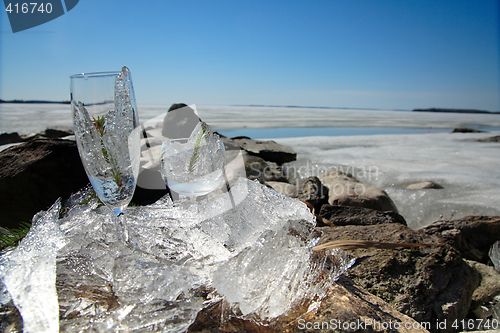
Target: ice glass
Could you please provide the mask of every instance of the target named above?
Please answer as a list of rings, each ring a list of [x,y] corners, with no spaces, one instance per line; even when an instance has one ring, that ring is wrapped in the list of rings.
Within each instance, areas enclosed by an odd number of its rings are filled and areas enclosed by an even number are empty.
[[[167,186],[173,191],[184,197],[193,197],[205,195],[217,189],[224,179],[225,153],[224,145],[219,136],[211,132],[208,126],[201,121],[196,127],[190,137],[190,138],[166,140],[162,144],[161,154],[160,159],[162,176]]]
[[[133,196],[139,170],[140,146],[140,129],[131,76],[129,69],[124,66],[120,72],[113,72],[84,73],[70,76],[71,106],[73,115],[74,129],[79,153],[87,175],[99,199],[113,212],[112,217],[116,224],[118,238],[129,243],[129,236],[124,213]]]

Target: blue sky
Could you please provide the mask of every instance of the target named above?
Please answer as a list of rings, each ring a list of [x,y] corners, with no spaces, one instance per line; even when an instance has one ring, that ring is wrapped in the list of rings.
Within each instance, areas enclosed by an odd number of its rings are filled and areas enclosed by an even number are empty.
[[[433,107],[466,108],[500,111],[499,40],[499,2],[490,0],[410,1],[359,0],[297,1],[180,1],[158,0],[137,1],[99,0],[81,0],[75,8],[59,18],[34,28],[13,34],[5,11],[0,14],[0,99],[69,100],[69,75],[84,72],[118,70],[125,64],[131,70],[138,104],[153,104],[168,105],[175,102],[204,105],[262,104],[394,109],[407,109]]]

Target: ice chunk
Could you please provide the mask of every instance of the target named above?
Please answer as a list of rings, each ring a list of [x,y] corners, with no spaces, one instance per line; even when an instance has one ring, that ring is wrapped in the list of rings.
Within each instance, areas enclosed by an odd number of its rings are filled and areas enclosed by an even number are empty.
[[[496,271],[500,272],[500,241],[498,241],[494,243],[490,249],[489,254],[489,256],[494,266]]]
[[[23,318],[24,332],[55,332],[59,331],[58,300],[55,286],[56,274],[56,251],[66,244],[57,222],[59,211],[61,206],[58,200],[47,212],[36,214],[33,225],[30,231],[15,249],[1,258],[0,269],[0,278],[8,290],[13,301]]]
[[[240,178],[229,192],[212,200],[201,201],[189,207],[174,204],[168,197],[152,205],[128,208],[126,218],[135,246],[130,248],[116,239],[109,211],[91,196],[87,188],[67,201],[69,208],[59,222],[67,244],[57,252],[57,290],[59,297],[61,330],[69,331],[185,331],[203,307],[225,298],[238,316],[246,316],[262,323],[293,310],[310,308],[319,302],[332,282],[353,263],[343,251],[315,253],[311,250],[320,237],[314,230],[315,222],[314,217],[302,202],[285,196],[256,182]],[[38,298],[38,294],[30,292],[30,297],[39,302],[57,319],[57,303],[51,307],[47,306],[46,297]],[[4,276],[12,279],[10,270]],[[11,284],[5,284],[11,293]],[[54,261],[55,246],[51,253]],[[33,288],[29,280],[27,286]]]
[[[327,288],[348,268],[353,264],[354,260],[338,250],[332,252],[319,254],[313,252],[311,248],[318,240],[318,235],[314,235],[313,225],[304,220],[292,220],[278,230],[266,231],[252,247],[247,248],[220,267],[213,277],[213,285],[219,293],[225,296],[227,301],[236,305],[243,315],[254,313],[263,321],[277,317],[289,310],[293,306],[314,298],[319,294],[317,301],[321,300],[321,296],[326,294]],[[321,274],[328,270],[328,274]]]

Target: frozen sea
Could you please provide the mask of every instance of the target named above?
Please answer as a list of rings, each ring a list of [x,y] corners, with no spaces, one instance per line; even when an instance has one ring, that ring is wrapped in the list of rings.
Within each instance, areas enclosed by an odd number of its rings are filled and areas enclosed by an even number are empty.
[[[332,109],[281,107],[224,106],[197,106],[199,116],[221,134],[232,137],[243,135],[258,139],[271,139],[294,148],[298,155],[298,160],[286,166],[290,172],[295,171],[301,178],[334,168],[352,173],[360,180],[384,189],[392,199],[411,227],[418,228],[429,224],[439,219],[448,219],[471,215],[500,215],[500,143],[477,141],[484,138],[500,135],[500,115],[478,114],[432,113],[380,110]],[[17,132],[26,134],[41,131],[48,127],[72,125],[70,105],[46,104],[0,104],[0,132]],[[168,110],[168,106],[138,105],[141,122],[163,114]],[[444,190],[407,190],[406,185],[421,181],[433,181],[442,185]],[[483,130],[488,133],[451,133],[453,128],[465,127]]]

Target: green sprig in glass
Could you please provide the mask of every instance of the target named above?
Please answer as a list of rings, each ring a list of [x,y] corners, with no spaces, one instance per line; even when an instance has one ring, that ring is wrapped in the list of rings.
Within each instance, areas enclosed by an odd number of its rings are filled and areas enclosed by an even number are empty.
[[[121,192],[123,186],[122,179],[119,169],[118,164],[116,160],[107,150],[103,140],[103,137],[106,132],[106,122],[104,116],[98,116],[97,119],[92,115],[93,123],[99,134],[101,139],[101,146],[102,144],[101,150],[104,157],[107,163],[111,165],[111,171],[113,179]]]

